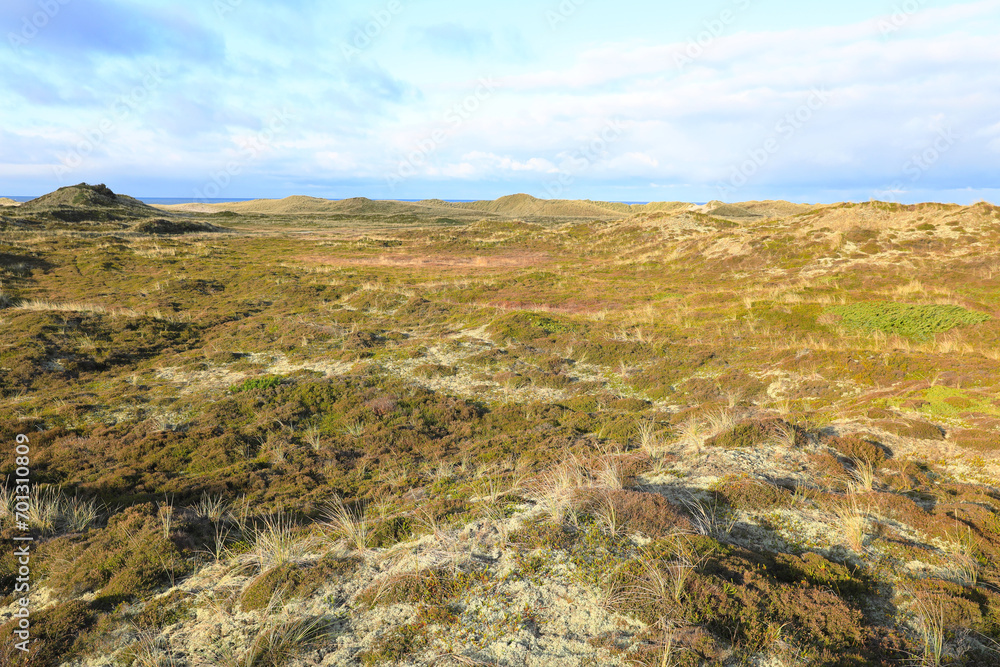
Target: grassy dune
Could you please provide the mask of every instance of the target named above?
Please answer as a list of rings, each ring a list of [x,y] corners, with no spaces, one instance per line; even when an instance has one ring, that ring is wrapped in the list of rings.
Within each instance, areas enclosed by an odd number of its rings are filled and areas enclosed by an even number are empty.
[[[6,209],[0,237],[0,438],[30,435],[36,482],[32,663],[38,665],[625,665],[988,665],[1000,660],[1000,209],[990,206],[853,204],[807,207],[778,202],[700,207],[674,204],[623,209],[594,202],[547,204],[532,214],[522,196],[488,206],[326,204],[298,197],[290,207],[258,202],[227,213],[161,210],[162,224],[115,215],[47,215],[28,206]],[[21,659],[11,651],[13,595],[0,608],[0,664]],[[0,553],[1,591],[11,591],[17,567],[9,548]],[[4,486],[1,538],[11,545],[13,490]],[[13,474],[13,454],[0,459],[0,477]]]

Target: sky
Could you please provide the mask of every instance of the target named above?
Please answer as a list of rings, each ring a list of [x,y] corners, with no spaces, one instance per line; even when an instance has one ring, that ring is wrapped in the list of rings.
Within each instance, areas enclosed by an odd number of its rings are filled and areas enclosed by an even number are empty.
[[[80,182],[101,183],[132,196],[202,199],[307,195],[335,199],[362,196],[378,199],[490,199],[521,191],[538,197],[627,201],[688,201],[778,199],[812,203],[879,201],[1000,201],[1000,1],[846,0],[837,3],[743,0],[698,3],[636,0],[507,0],[499,4],[447,0],[4,0],[0,19],[0,195],[34,196]]]

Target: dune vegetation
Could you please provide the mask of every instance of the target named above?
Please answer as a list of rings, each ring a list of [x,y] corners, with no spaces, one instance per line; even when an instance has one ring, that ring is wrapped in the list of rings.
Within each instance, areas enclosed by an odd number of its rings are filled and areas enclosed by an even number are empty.
[[[0,435],[10,451],[0,460],[0,538],[13,545],[13,439],[27,434],[32,449],[32,643],[27,658],[13,650],[16,564],[12,547],[0,550],[0,665],[200,665],[995,665],[1000,657],[1000,210],[990,206],[863,204],[616,205],[597,202],[541,202],[525,195],[471,204],[311,200],[157,208],[84,185],[5,210],[0,221]]]

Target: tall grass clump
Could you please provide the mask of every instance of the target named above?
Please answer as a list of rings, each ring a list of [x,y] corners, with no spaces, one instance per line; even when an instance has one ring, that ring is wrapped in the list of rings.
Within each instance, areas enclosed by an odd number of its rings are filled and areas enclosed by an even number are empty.
[[[368,518],[367,508],[348,508],[340,498],[336,498],[324,509],[325,525],[332,530],[334,534],[342,538],[357,552],[364,553],[368,550],[373,532],[373,526]]]
[[[250,550],[244,555],[244,562],[258,571],[263,572],[269,569],[304,557],[319,545],[314,534],[303,535],[301,529],[289,515],[282,513],[267,517],[249,531]]]

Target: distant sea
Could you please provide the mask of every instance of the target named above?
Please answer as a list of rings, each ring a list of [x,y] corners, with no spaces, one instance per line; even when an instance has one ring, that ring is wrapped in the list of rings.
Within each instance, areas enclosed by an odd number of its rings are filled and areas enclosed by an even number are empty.
[[[165,205],[195,203],[209,204],[253,201],[253,198],[240,198],[228,199],[224,198],[204,199],[182,198],[148,197],[137,197],[143,202],[150,205]],[[0,195],[0,198],[7,198],[19,202],[27,202],[37,197],[27,196],[12,196]],[[452,203],[471,203],[480,200],[464,200],[446,199],[445,201]],[[625,201],[613,203],[634,204],[646,204],[650,202],[642,201]],[[424,201],[420,199],[399,199],[395,201],[413,202]],[[341,201],[335,199],[331,201]]]

